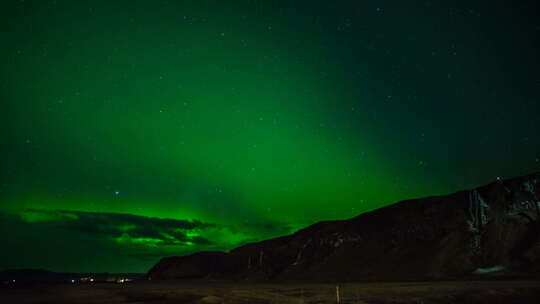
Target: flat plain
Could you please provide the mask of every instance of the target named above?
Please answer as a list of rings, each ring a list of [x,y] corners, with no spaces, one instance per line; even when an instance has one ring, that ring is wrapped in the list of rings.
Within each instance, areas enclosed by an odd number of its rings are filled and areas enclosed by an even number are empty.
[[[538,303],[540,296],[540,281],[465,281],[381,283],[372,282],[368,283],[319,284],[283,283],[278,284],[209,282],[163,281],[137,281],[125,284],[105,283],[73,284],[23,284],[5,285],[0,288],[0,303],[36,303],[44,304],[83,303],[109,303],[113,304],[128,303],[135,304],[140,303],[171,304],[175,303],[238,304],[293,304],[338,303],[337,287],[339,287],[339,304],[356,304],[412,303],[416,304],[441,303]]]

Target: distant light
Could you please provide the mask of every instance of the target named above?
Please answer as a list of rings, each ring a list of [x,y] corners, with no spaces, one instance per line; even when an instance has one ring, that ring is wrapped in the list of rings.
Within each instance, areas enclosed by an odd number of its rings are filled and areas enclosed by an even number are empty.
[[[75,280],[73,279],[70,281],[73,283],[75,283]]]
[[[92,278],[90,278],[90,282],[93,282],[95,280]]]

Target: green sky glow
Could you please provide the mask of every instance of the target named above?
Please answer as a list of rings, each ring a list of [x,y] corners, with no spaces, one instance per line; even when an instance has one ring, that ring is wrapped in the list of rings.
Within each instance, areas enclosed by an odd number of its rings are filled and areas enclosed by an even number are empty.
[[[400,1],[263,1],[67,1],[4,1],[0,7],[4,27],[0,37],[6,44],[0,51],[2,57],[0,109],[2,150],[0,184],[3,251],[0,268],[35,267],[66,271],[145,271],[161,257],[203,250],[226,250],[243,243],[285,234],[320,220],[347,218],[403,199],[447,193],[487,182],[498,176],[509,177],[540,169],[538,59],[538,20],[514,17],[527,15],[528,7],[507,8],[496,1],[489,8],[465,1],[446,5],[420,1],[405,8]],[[88,263],[81,266],[74,257],[82,255]],[[175,220],[188,226],[177,228]]]

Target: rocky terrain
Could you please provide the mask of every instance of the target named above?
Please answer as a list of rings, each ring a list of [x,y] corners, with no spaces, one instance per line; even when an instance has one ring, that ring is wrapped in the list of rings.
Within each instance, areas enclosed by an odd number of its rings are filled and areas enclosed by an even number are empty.
[[[307,282],[392,280],[393,281],[458,279],[472,277],[538,278],[540,273],[540,193],[540,172],[531,175],[505,180],[499,180],[484,186],[443,196],[437,196],[404,201],[347,220],[319,222],[291,235],[245,245],[228,252],[203,252],[181,257],[171,257],[163,259],[146,274],[151,280],[170,279],[213,279],[299,281]]]

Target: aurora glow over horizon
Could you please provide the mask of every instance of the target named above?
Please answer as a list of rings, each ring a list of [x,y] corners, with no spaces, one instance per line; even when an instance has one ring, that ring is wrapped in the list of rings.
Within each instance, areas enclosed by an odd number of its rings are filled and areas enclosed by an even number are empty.
[[[488,6],[475,1],[413,1],[407,6],[401,1],[260,1],[111,1],[3,1],[0,6],[2,27],[0,111],[2,149],[0,184],[0,229],[2,245],[0,268],[43,268],[59,271],[144,272],[161,257],[205,250],[227,250],[241,244],[287,234],[318,221],[347,218],[405,199],[448,193],[490,182],[498,177],[507,178],[540,170],[540,81],[539,66],[540,23],[535,15],[536,4],[524,2],[511,8],[503,1],[491,1]]]

